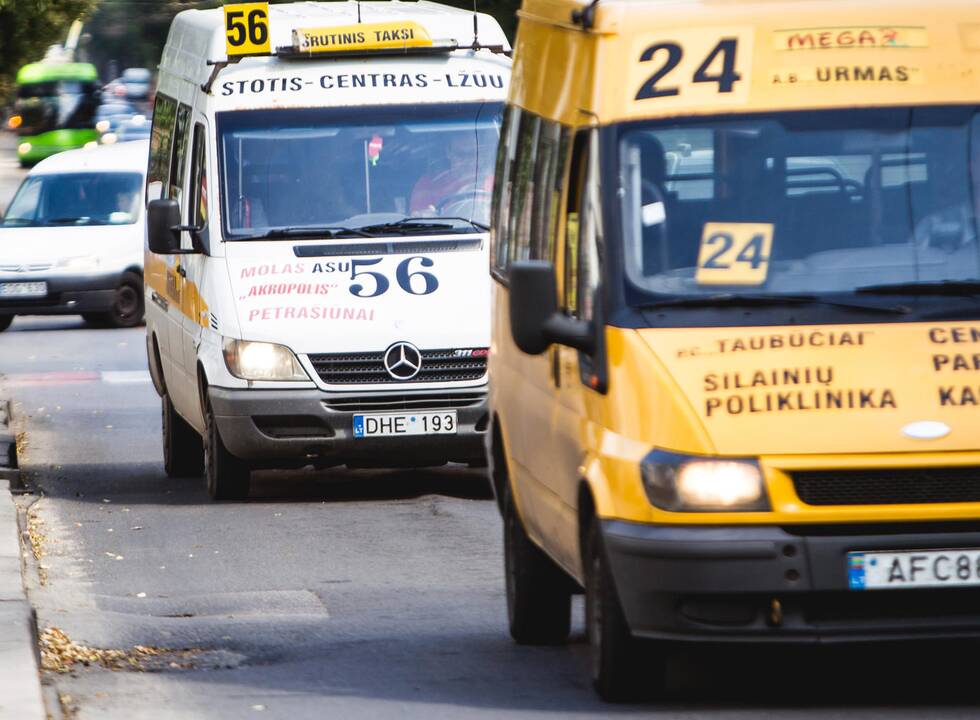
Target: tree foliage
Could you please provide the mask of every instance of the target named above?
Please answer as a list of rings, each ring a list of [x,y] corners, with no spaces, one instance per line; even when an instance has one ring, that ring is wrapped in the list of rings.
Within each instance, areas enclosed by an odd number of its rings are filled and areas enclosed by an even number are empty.
[[[0,0],[0,102],[10,96],[18,69],[24,64],[42,59],[48,47],[52,44],[63,42],[69,27],[75,19],[87,15],[99,0]]]

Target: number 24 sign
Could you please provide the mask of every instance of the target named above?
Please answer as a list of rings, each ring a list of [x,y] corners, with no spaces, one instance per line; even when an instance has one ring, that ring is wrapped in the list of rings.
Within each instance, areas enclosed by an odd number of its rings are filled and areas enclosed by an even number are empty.
[[[705,223],[703,230],[695,279],[698,285],[727,285],[758,286],[765,283],[768,273],[773,236],[773,225],[762,223]]]
[[[224,5],[226,52],[229,57],[247,55],[270,54],[271,44],[269,26],[269,11],[267,2],[245,3]]]
[[[732,28],[686,29],[674,31],[658,31],[656,39],[645,38],[636,45],[632,72],[636,89],[634,100],[643,103],[654,100],[658,107],[709,104],[738,104],[747,102],[751,65],[754,27],[736,27]]]

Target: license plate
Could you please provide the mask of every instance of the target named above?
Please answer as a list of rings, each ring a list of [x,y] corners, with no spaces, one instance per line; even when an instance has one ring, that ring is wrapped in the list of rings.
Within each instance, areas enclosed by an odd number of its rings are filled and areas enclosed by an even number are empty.
[[[0,283],[0,297],[4,297],[8,298],[15,297],[43,297],[47,295],[47,286],[45,282],[28,282],[24,283]]]
[[[961,549],[884,552],[848,552],[848,578],[850,590],[879,590],[963,586],[980,586],[980,549],[969,548]]]
[[[457,417],[456,410],[437,412],[409,413],[364,414],[353,415],[353,432],[355,438],[382,436],[398,436],[444,434],[457,434]]]

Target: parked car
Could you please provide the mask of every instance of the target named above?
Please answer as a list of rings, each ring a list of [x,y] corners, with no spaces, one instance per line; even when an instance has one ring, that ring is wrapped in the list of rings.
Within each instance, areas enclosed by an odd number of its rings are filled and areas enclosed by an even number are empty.
[[[129,328],[143,321],[143,199],[149,142],[141,141],[64,152],[38,163],[25,178],[0,222],[0,331],[8,328],[16,315],[47,315],[80,314],[93,325]]]
[[[100,143],[105,145],[140,140],[147,140],[150,136],[151,124],[148,118],[142,114],[138,114],[120,121],[113,131],[105,133],[100,139]]]
[[[150,94],[153,80],[153,76],[150,70],[146,68],[126,68],[120,79],[125,88],[125,96],[131,100],[145,101]]]
[[[111,99],[101,104],[96,110],[96,129],[103,136],[107,133],[112,132],[117,128],[120,123],[138,114],[137,108],[132,104],[126,101],[122,101],[115,99]]]

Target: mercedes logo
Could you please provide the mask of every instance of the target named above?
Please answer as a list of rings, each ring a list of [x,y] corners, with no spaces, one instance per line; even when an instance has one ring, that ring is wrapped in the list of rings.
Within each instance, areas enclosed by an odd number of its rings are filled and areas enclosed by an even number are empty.
[[[422,362],[421,353],[413,344],[404,341],[395,343],[386,350],[383,359],[385,369],[392,378],[402,381],[414,378],[420,370]]]

